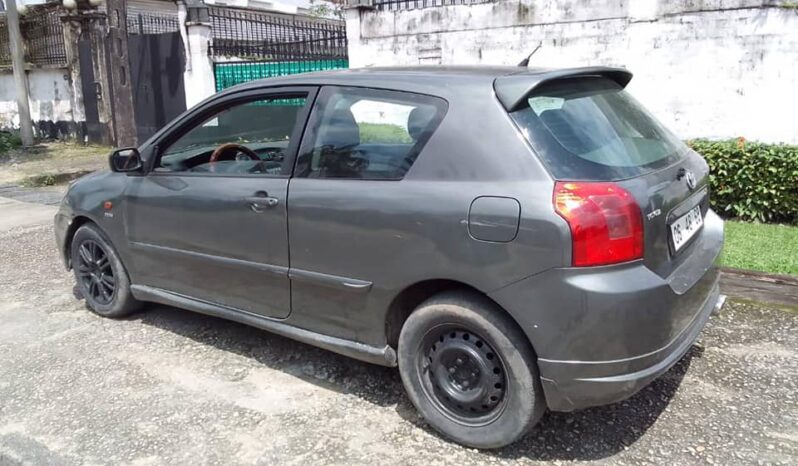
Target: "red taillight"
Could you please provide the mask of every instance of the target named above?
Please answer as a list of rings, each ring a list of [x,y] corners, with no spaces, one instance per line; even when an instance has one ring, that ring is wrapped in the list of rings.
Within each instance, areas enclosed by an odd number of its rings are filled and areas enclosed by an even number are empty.
[[[642,218],[640,208],[630,193],[613,183],[599,182],[557,182],[554,191],[554,209],[569,223],[572,239],[572,266],[593,266],[610,264],[638,259],[643,257],[644,244]]]

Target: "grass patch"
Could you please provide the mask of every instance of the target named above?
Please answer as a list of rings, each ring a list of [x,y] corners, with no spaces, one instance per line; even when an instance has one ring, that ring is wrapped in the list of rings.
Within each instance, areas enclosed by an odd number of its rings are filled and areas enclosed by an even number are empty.
[[[51,173],[40,175],[35,175],[27,177],[20,182],[20,185],[26,187],[41,187],[54,186],[67,183],[93,172],[93,170],[80,170],[78,171],[74,171],[62,173]]]
[[[752,270],[771,273],[798,275],[798,227],[794,226],[770,224],[750,223],[735,221],[726,221],[725,226],[726,238],[721,265],[733,268]]]
[[[47,142],[25,149],[17,148],[0,154],[0,185],[5,184],[31,186],[51,186],[65,183],[86,173],[108,168],[108,155],[112,148],[103,146],[56,142]]]

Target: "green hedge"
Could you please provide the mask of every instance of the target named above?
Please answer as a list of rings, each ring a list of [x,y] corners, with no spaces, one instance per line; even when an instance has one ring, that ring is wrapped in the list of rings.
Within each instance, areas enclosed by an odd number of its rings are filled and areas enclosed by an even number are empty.
[[[406,129],[395,124],[369,123],[359,123],[360,133],[360,139],[362,143],[403,144],[408,144],[413,142]]]
[[[689,146],[705,157],[710,167],[711,203],[713,208],[725,217],[752,221],[790,223],[798,223],[798,146],[762,144],[739,139],[719,141],[696,140],[688,141]]]

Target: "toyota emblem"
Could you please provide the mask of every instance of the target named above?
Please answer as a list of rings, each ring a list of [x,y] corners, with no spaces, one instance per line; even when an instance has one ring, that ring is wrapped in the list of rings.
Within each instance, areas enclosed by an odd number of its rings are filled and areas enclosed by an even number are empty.
[[[685,177],[686,183],[689,189],[691,190],[695,189],[696,185],[696,180],[695,176],[692,171],[688,170],[685,175]]]

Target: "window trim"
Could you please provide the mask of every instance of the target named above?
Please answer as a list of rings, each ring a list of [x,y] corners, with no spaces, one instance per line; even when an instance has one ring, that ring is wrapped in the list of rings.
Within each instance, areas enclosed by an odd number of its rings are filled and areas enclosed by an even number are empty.
[[[291,178],[298,152],[311,109],[313,108],[319,90],[319,86],[282,86],[280,87],[251,89],[238,92],[221,94],[191,110],[174,121],[148,145],[152,155],[146,163],[146,176],[179,176],[229,178]],[[298,94],[306,94],[306,100],[302,109],[297,113],[296,120],[286,151],[280,175],[264,173],[248,174],[175,171],[156,171],[155,169],[165,151],[170,145],[213,115],[233,106],[243,103],[285,97],[289,98]]]
[[[305,125],[305,129],[299,150],[296,152],[291,177],[307,179],[349,181],[402,181],[412,169],[417,159],[432,136],[439,128],[448,111],[449,104],[443,97],[408,91],[360,86],[332,85],[322,85],[318,90],[314,104]],[[404,96],[407,102],[422,101],[436,106],[438,111],[436,117],[431,120],[428,129],[415,143],[405,157],[413,157],[414,163],[401,177],[391,178],[357,178],[335,177],[313,178],[299,173],[300,154],[304,154],[312,150],[318,134],[324,108],[334,94],[339,91],[347,91],[361,95],[371,94],[376,98],[391,96],[400,97]]]

